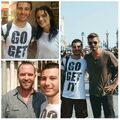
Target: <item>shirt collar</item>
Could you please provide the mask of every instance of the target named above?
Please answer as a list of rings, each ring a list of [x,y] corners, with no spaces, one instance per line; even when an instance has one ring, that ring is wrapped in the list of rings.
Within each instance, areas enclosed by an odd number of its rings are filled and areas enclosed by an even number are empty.
[[[20,86],[18,86],[14,89],[13,94],[14,97],[16,95],[20,92],[18,90]],[[30,94],[33,95],[37,93],[35,89],[33,87],[33,92]]]

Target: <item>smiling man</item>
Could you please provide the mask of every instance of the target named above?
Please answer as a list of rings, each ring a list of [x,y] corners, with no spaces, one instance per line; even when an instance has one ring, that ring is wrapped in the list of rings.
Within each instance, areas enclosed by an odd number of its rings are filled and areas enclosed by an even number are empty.
[[[30,17],[32,10],[32,2],[20,1],[16,3],[16,14],[15,18],[12,22],[8,22],[8,23],[2,26],[1,38],[2,40],[1,44],[2,48],[1,47],[2,51],[2,58],[5,59],[25,59],[27,58],[27,54],[28,46],[32,37],[32,26],[27,22],[29,17]]]
[[[61,66],[61,83],[62,89],[61,93],[62,95],[61,112],[61,118],[71,118],[73,113],[73,108],[75,111],[75,117],[78,118],[84,118],[88,116],[87,109],[87,105],[85,91],[85,83],[84,78],[87,67],[86,62],[83,57],[82,49],[83,45],[81,40],[77,39],[74,39],[72,42],[71,46],[72,48],[72,54],[71,56],[67,56],[62,59]]]
[[[39,81],[42,92],[47,96],[48,103],[46,107],[45,106],[41,113],[40,116],[42,118],[58,118],[59,116],[59,109],[60,111],[59,102],[59,65],[56,63],[47,63],[43,68],[41,74],[41,79]]]
[[[15,89],[10,91],[4,95],[3,94],[2,101],[2,118],[38,118],[40,114],[40,112],[41,104],[46,100],[44,95],[42,93],[34,91],[33,85],[35,80],[36,74],[36,70],[32,63],[28,61],[23,61],[18,68],[17,74],[20,86],[19,86]]]

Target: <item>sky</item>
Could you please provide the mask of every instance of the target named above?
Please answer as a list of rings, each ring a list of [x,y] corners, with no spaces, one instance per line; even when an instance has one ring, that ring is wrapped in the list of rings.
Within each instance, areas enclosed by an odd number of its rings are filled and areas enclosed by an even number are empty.
[[[116,32],[118,28],[118,2],[116,1],[97,1],[76,1],[65,1],[61,2],[61,15],[64,19],[64,33],[67,44],[71,44],[72,40],[77,38],[82,40],[81,33],[84,32],[83,41],[83,45],[84,47],[87,46],[87,37],[90,33],[94,32],[98,34],[101,42],[101,45],[103,45],[103,42],[106,42],[106,33],[109,33],[108,38],[108,44],[109,48],[116,46]]]

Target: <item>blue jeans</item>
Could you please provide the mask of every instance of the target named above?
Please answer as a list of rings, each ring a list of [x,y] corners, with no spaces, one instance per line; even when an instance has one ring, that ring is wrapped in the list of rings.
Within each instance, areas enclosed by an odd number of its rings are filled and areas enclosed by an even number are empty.
[[[99,97],[92,95],[90,95],[90,100],[93,113],[95,119],[96,118],[100,118],[101,116],[101,106],[103,106],[103,109],[105,118],[115,118],[115,113],[113,107],[113,96],[111,95],[107,95]]]

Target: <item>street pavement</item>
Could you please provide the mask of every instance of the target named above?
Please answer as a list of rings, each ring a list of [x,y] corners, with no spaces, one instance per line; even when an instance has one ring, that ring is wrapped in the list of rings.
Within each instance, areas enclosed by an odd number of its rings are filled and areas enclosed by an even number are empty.
[[[87,80],[85,80],[86,96],[87,100],[88,114],[88,118],[93,118],[92,110],[91,107],[89,97],[89,93],[88,88],[89,90],[89,83],[88,85],[89,81]],[[113,95],[114,107],[115,115],[117,119],[118,117],[118,95]],[[100,117],[104,118],[103,109],[102,110],[102,116]],[[75,114],[73,110],[73,114],[72,118],[75,118]]]

